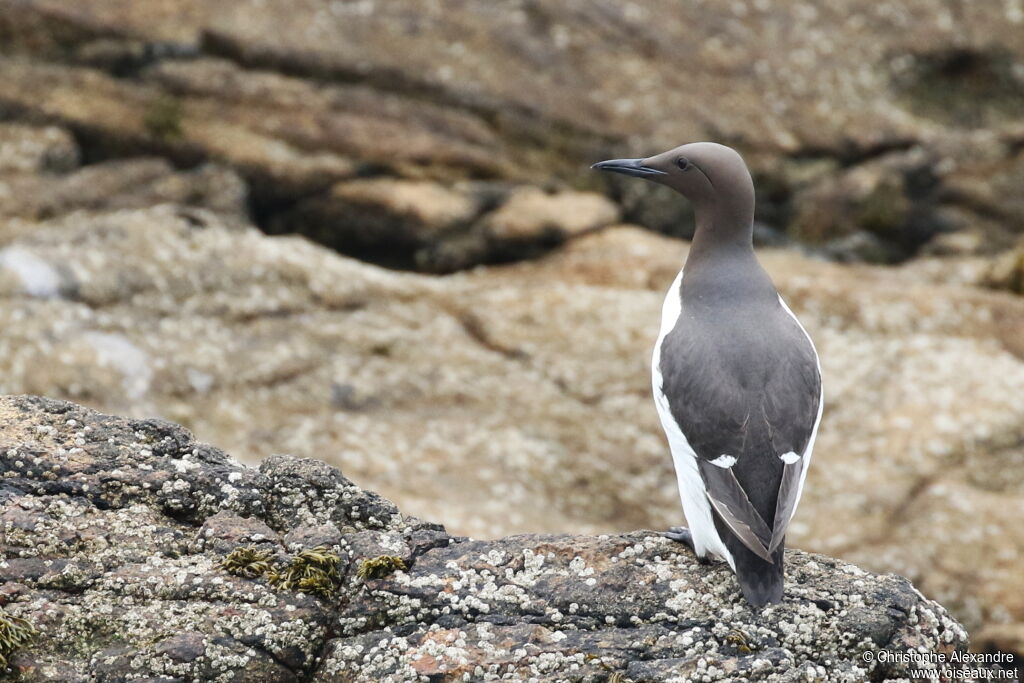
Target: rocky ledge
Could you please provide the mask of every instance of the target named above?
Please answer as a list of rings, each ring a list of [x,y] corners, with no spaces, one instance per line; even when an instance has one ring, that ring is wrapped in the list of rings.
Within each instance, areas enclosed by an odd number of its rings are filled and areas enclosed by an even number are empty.
[[[872,574],[830,558],[791,550],[787,555],[787,597],[783,604],[755,612],[743,601],[729,572],[720,566],[701,566],[686,549],[649,531],[600,536],[520,535],[486,542],[451,536],[441,526],[403,515],[392,503],[355,485],[336,469],[316,460],[277,455],[250,469],[171,422],[111,417],[67,402],[20,396],[0,398],[0,654],[24,681],[457,681],[518,680],[555,681],[884,681],[908,678],[905,664],[865,663],[864,651],[880,649],[952,652],[966,647],[966,632],[940,607],[899,576]]]

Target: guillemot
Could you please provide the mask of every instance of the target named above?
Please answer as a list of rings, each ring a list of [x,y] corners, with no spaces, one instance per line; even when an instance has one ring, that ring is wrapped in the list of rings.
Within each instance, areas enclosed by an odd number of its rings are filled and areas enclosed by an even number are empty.
[[[652,380],[656,408],[671,449],[683,508],[690,528],[674,527],[665,535],[690,546],[700,559],[711,553],[726,561],[735,573],[745,598],[754,606],[782,601],[785,536],[801,495],[824,405],[819,359],[812,340],[781,297],[754,254],[753,243],[754,186],[746,164],[736,150],[714,143],[691,143],[645,159],[619,159],[596,163],[593,168],[646,179],[672,188],[691,201],[695,209],[696,230],[686,262],[669,289],[663,306],[660,332],[653,351]]]

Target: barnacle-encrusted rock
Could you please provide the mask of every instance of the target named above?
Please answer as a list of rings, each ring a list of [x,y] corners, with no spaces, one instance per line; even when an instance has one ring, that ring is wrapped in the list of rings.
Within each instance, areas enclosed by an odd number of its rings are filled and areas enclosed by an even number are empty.
[[[863,651],[882,648],[950,653],[966,646],[966,633],[945,611],[896,575],[875,575],[827,557],[789,551],[786,601],[757,613],[743,601],[727,568],[699,565],[685,548],[650,531],[604,536],[524,535],[483,542],[448,535],[442,527],[403,516],[391,503],[352,484],[339,471],[317,461],[277,456],[249,469],[170,422],[111,417],[65,402],[26,396],[0,397],[0,606],[13,622],[39,632],[2,653],[25,680],[388,681],[536,680],[541,681],[796,680],[863,681],[906,679],[905,664],[864,662]]]
[[[649,362],[664,293],[686,256],[687,244],[624,225],[581,236],[545,259],[440,278],[386,271],[336,254],[301,239],[266,236],[253,228],[238,230],[206,211],[198,217],[180,204],[66,217],[20,224],[20,237],[0,245],[0,393],[31,393],[76,400],[114,414],[164,415],[253,463],[288,452],[344,466],[346,475],[400,503],[405,513],[445,522],[454,533],[490,538],[524,532],[602,533],[665,527],[682,522],[675,479],[650,395]],[[791,546],[846,559],[871,571],[900,573],[943,604],[974,634],[1017,632],[1024,623],[1021,563],[1024,553],[1024,479],[1019,466],[1024,386],[1024,298],[971,286],[973,261],[921,260],[892,269],[826,264],[789,251],[763,250],[762,262],[817,343],[829,395],[807,488],[791,530]],[[243,510],[206,517],[190,545],[223,555],[241,545],[286,543],[288,553],[336,542],[354,517],[370,530],[387,526],[394,509],[366,490],[336,501],[338,471],[275,457],[263,465],[279,489],[262,521]],[[367,558],[395,554],[364,533]],[[293,497],[334,512],[296,515]],[[999,561],[977,562],[997,548]]]

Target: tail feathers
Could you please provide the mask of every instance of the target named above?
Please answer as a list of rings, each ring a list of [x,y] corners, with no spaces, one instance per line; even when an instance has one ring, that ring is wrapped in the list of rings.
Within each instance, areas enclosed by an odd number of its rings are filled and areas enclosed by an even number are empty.
[[[718,514],[714,519],[716,529],[732,558],[733,567],[744,596],[752,606],[757,607],[781,602],[784,594],[784,562],[785,536],[779,539],[778,546],[770,554],[771,562],[767,561],[754,552],[737,537]]]
[[[784,570],[783,566],[784,540],[772,554],[772,563],[766,562],[740,543],[735,544],[740,547],[731,548],[736,567],[736,575],[745,599],[754,607],[758,607],[781,602],[784,594]]]

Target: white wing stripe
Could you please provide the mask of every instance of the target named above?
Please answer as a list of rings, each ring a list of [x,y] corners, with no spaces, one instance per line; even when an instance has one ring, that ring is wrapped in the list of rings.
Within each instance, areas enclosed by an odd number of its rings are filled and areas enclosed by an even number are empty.
[[[796,496],[790,518],[794,515],[801,497],[807,473],[810,466],[813,448],[823,412],[824,402],[824,382],[821,372],[820,358],[813,341],[794,314],[780,295],[779,300],[785,311],[789,314],[808,340],[814,352],[821,385],[818,411],[807,446],[804,451],[803,456],[802,470]]]

